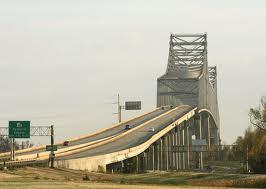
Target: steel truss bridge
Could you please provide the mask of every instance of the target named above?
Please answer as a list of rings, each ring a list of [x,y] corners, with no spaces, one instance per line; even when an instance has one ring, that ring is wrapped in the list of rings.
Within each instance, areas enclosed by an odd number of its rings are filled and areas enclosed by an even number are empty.
[[[170,170],[191,169],[191,162],[193,158],[191,154],[192,144],[194,140],[205,140],[208,150],[214,145],[220,145],[220,134],[219,115],[217,97],[217,77],[216,66],[208,66],[207,51],[207,34],[183,34],[179,35],[171,33],[169,47],[169,54],[167,68],[165,74],[158,78],[157,83],[157,108],[151,111],[139,116],[112,126],[95,133],[82,136],[68,140],[70,146],[64,146],[62,142],[57,143],[59,149],[55,153],[55,159],[54,166],[59,167],[92,171],[105,171],[109,172],[126,170],[130,169],[136,172],[147,170]],[[45,146],[40,146],[22,150],[16,151],[16,161],[6,161],[4,165],[44,163],[48,163],[49,159],[49,152],[45,152]],[[197,154],[197,165],[199,169],[204,169],[202,153],[200,150]],[[0,160],[10,157],[10,153],[1,153]],[[131,129],[126,130],[124,126],[128,124],[131,125]],[[189,150],[180,149],[180,146],[186,146]],[[153,132],[150,128],[154,128]]]

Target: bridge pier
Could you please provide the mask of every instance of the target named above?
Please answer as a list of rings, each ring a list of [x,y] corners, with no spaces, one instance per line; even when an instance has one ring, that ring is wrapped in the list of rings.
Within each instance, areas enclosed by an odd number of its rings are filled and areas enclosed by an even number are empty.
[[[218,130],[213,125],[208,114],[196,114],[195,118],[187,120],[181,123],[159,139],[154,143],[147,149],[136,157],[136,172],[142,172],[147,170],[151,170],[153,171],[158,170],[162,171],[163,170],[167,171],[191,169],[190,158],[195,156],[189,152],[192,146],[192,136],[194,133],[197,139],[206,139],[207,145],[209,146],[213,144],[217,143]],[[202,170],[203,168],[203,152],[197,152],[196,156],[197,160],[196,163],[196,167]],[[172,149],[175,146],[180,146],[180,151]],[[123,168],[123,162],[121,162],[122,166]]]
[[[202,117],[202,139],[206,139],[206,142],[208,146],[209,148],[211,144],[210,141],[210,119],[208,114],[203,114]]]
[[[135,156],[136,166],[135,164],[136,168],[136,173],[139,173],[139,155]]]
[[[155,144],[153,144],[152,147],[152,170],[155,171]]]
[[[187,127],[185,128],[186,132],[186,142],[187,150],[186,167],[188,169],[190,169],[190,152],[191,136],[190,128],[191,126],[191,120],[188,120],[187,123]]]
[[[174,132],[175,130],[175,144],[176,146],[179,145],[178,129],[178,127],[175,127]],[[175,167],[177,171],[179,168],[179,156],[178,158],[179,154],[179,153],[175,151],[175,157],[176,167]]]
[[[181,129],[181,145],[184,146],[185,145],[185,141],[184,143],[185,140],[184,133],[184,127],[185,123],[183,123]],[[181,153],[181,169],[185,169],[185,154],[183,150]]]
[[[168,140],[169,136],[168,138],[169,135],[167,134],[165,138],[165,170],[168,171],[169,167],[169,153]]]
[[[181,139],[182,135],[181,136],[182,133],[182,128],[181,130],[180,126],[178,126],[178,144],[179,146],[182,145],[182,137]],[[178,161],[179,167],[178,165],[179,169],[182,169],[182,152],[179,151],[178,154]]]
[[[161,138],[160,139],[160,170],[164,170],[164,164],[163,166],[164,156],[164,152],[163,149],[164,151],[163,146],[163,142],[164,138],[163,140],[164,137],[163,137]]]
[[[195,133],[196,139],[202,139],[202,116],[197,113],[197,115],[195,115]],[[197,162],[197,166],[195,167],[202,169],[203,169],[203,159],[202,154],[203,156],[202,152],[198,152],[197,155],[198,153],[197,157],[198,155],[197,160],[198,158]]]
[[[156,167],[159,172],[160,168],[160,138],[156,143],[156,149],[155,147],[156,153],[155,151],[156,155],[156,163],[157,167]]]
[[[168,143],[168,151],[169,165],[169,170],[173,170],[173,154],[172,156],[173,152],[173,148],[172,150],[173,147],[172,142],[173,144],[172,131],[173,130],[171,130],[168,135],[168,140],[169,138]]]
[[[171,153],[172,161],[172,170],[175,170],[176,168],[176,161],[175,156],[176,158],[175,154],[175,151],[173,150],[173,146],[175,146],[175,130],[174,128],[171,132],[172,142],[172,149],[171,147],[172,151],[172,155]]]

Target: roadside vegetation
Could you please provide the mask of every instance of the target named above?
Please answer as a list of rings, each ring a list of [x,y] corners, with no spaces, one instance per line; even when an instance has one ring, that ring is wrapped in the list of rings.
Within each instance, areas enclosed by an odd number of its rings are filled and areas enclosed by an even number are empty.
[[[246,158],[248,160],[249,168],[251,172],[260,173],[266,173],[266,97],[262,97],[260,101],[260,103],[259,107],[253,108],[251,108],[249,113],[250,121],[250,122],[253,127],[250,127],[245,131],[244,136],[239,136],[236,141],[235,144],[243,151]]]
[[[11,141],[8,137],[0,136],[0,153],[9,152],[10,152],[11,148]],[[33,144],[28,141],[30,140],[25,140],[27,141],[21,141],[23,142],[19,143],[16,141],[15,140],[15,145],[14,145],[16,150],[29,148],[34,146],[33,145]]]

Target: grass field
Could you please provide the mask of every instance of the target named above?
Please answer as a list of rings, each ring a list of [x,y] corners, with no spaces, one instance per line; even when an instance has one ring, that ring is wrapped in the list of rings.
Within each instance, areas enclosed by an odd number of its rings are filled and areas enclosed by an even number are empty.
[[[29,167],[15,170],[11,170],[4,172],[0,170],[0,188],[3,189],[34,189],[32,188],[41,189],[56,189],[65,188],[69,189],[76,188],[94,188],[98,189],[103,188],[145,188],[198,188],[206,188],[207,185],[212,188],[217,187],[260,188],[266,188],[266,175],[229,174],[215,173],[203,173],[181,172],[154,172],[139,174],[114,174],[90,173],[83,171],[64,169],[34,168]]]

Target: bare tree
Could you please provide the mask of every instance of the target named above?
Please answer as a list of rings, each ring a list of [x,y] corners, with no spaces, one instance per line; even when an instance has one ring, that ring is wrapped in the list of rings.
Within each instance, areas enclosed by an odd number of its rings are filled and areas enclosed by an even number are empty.
[[[266,132],[266,97],[262,97],[261,99],[261,103],[259,107],[255,108],[251,108],[249,112],[250,123],[254,126],[265,132]]]

